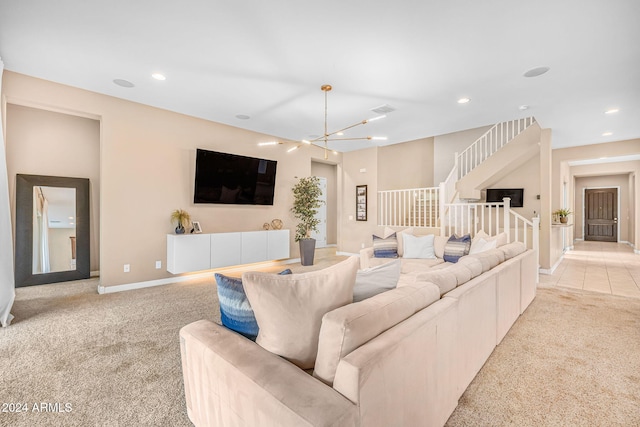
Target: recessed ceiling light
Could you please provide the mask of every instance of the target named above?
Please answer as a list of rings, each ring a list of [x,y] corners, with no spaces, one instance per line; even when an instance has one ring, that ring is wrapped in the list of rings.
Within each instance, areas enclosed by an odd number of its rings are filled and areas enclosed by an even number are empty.
[[[133,88],[135,85],[132,83],[126,80],[122,79],[115,79],[114,78],[113,83],[122,87],[129,88]]]
[[[605,114],[614,114],[620,111],[619,110],[618,108],[612,108],[610,109],[606,111],[605,110]]]
[[[550,68],[545,66],[541,67],[539,67],[531,69],[527,71],[522,75],[525,77],[536,77],[541,75],[544,74],[550,70]]]
[[[163,74],[159,73],[154,73],[153,72],[152,77],[157,80],[162,81],[166,80],[166,78]]]
[[[613,132],[608,131],[603,133],[602,132],[602,136],[609,136],[613,135]]]
[[[457,103],[458,102],[460,104],[465,104],[470,102],[470,98],[466,97],[465,97],[458,99]]]
[[[520,109],[518,110],[524,111],[529,109],[531,107],[528,105],[522,105],[518,107]]]
[[[242,120],[246,120],[250,119],[250,117],[249,115],[241,114],[237,114],[235,117],[238,119]]]

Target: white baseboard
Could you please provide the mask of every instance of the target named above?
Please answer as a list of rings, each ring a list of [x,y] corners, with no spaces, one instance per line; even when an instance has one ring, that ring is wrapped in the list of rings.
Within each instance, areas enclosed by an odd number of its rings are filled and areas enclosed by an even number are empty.
[[[540,274],[551,275],[552,275],[562,261],[564,257],[564,255],[559,258],[559,260],[549,269],[544,269],[540,268],[539,271]]]
[[[290,264],[300,262],[300,258],[282,260],[238,266],[230,268],[221,268],[212,270],[208,270],[198,273],[191,273],[187,275],[177,276],[161,279],[110,286],[98,285],[98,293],[103,294],[119,292],[145,288],[183,282],[202,278],[213,277],[214,273],[218,272],[227,274],[237,272],[253,270],[260,268]]]

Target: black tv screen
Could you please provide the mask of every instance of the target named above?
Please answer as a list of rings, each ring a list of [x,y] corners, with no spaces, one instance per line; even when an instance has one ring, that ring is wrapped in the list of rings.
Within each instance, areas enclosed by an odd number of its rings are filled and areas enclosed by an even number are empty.
[[[256,158],[205,150],[197,148],[196,159],[194,199],[194,203],[229,204],[273,205],[276,174],[277,161]]]
[[[502,202],[505,197],[510,197],[510,207],[523,207],[523,195],[524,189],[520,188],[521,189],[486,189],[486,202],[491,203]]]

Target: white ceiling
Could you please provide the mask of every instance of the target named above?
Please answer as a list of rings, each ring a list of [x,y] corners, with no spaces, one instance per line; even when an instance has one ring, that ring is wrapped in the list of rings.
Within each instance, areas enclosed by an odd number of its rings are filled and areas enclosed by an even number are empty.
[[[355,129],[348,136],[385,135],[389,141],[345,142],[331,147],[343,151],[379,144],[396,143],[488,125],[532,114],[543,127],[553,129],[553,148],[640,138],[640,1],[636,0],[495,0],[491,1],[449,0],[361,1],[328,0],[312,2],[277,0],[220,1],[216,0],[166,1],[9,0],[0,2],[0,53],[5,69],[292,140],[306,139],[323,133],[324,95],[319,86],[328,82],[334,89],[329,95],[329,132],[376,115],[369,110],[386,103],[398,109],[386,118]],[[538,66],[549,66],[551,71],[537,78],[523,78],[523,72]],[[136,84],[133,89],[114,85],[113,79],[124,79]],[[153,71],[166,74],[166,82],[151,79]],[[472,100],[464,106],[455,101],[464,95]],[[604,111],[615,106],[621,111],[607,116]],[[248,121],[235,118],[238,113],[252,116]],[[531,109],[521,112],[519,105],[529,105]]]

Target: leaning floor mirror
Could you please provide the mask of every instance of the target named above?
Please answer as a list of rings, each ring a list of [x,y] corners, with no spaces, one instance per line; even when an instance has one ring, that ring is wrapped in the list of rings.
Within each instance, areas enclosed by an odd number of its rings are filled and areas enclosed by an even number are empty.
[[[16,216],[15,271],[16,287],[62,282],[90,278],[89,179],[18,174],[16,178]]]

